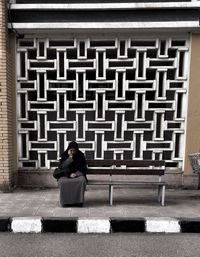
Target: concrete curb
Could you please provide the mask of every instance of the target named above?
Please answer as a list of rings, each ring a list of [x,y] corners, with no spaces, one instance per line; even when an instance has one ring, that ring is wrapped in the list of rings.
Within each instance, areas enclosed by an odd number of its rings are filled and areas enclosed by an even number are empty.
[[[119,232],[136,233],[145,233],[143,232],[152,233],[200,233],[200,219],[161,217],[130,218],[117,218],[113,217],[109,218],[81,218],[73,217],[75,218],[45,217],[0,217],[0,232],[27,233],[46,233],[50,232],[63,233],[115,233]]]
[[[143,218],[110,218],[111,230],[111,231],[115,233],[116,232],[145,232],[145,219]]]
[[[41,233],[42,229],[42,225],[41,218],[39,217],[13,217],[11,221],[11,231],[15,233]]]
[[[77,231],[77,222],[78,218],[72,218],[68,219],[62,218],[54,218],[48,217],[50,218],[43,218],[41,219],[42,227],[42,231],[40,232],[55,232],[72,233],[76,233]]]
[[[0,232],[5,232],[10,231],[11,223],[11,222],[10,218],[4,217],[0,217]]]

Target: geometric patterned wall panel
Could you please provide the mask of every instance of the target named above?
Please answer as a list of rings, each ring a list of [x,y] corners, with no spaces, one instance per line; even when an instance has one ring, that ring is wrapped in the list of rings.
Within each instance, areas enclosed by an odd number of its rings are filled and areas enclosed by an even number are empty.
[[[50,168],[55,167],[60,155],[65,149],[69,141],[76,140],[88,159],[166,159],[168,167],[182,167],[185,133],[185,119],[186,115],[188,79],[189,42],[187,38],[133,38],[111,38],[78,38],[74,39],[36,38],[18,39],[17,44],[17,84],[18,122],[19,168]]]

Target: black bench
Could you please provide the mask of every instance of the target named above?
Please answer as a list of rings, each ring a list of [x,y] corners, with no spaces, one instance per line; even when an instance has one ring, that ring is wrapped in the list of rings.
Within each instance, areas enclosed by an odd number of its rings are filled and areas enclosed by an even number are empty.
[[[109,187],[109,201],[110,205],[113,205],[113,190],[115,186],[132,186],[136,185],[153,186],[153,185],[158,187],[158,200],[163,207],[165,204],[165,182],[161,182],[161,176],[163,176],[165,172],[165,161],[155,160],[144,160],[146,161],[140,160],[86,160],[88,169],[87,174],[90,175],[98,175],[98,180],[89,179],[87,184],[90,185],[97,185],[95,186],[105,185]],[[151,181],[144,179],[140,181],[130,180],[113,180],[112,175],[142,175],[149,176],[149,175],[158,177],[158,181]],[[109,175],[109,179],[100,179],[101,175]]]

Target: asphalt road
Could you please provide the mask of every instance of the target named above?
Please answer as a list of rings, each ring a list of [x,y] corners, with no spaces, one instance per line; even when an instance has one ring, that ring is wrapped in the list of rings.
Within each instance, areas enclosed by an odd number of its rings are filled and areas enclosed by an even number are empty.
[[[66,234],[57,234],[53,233],[39,234],[24,234],[0,233],[0,257],[77,257],[200,257],[200,234],[144,234],[140,233],[132,234],[98,234],[94,235]]]

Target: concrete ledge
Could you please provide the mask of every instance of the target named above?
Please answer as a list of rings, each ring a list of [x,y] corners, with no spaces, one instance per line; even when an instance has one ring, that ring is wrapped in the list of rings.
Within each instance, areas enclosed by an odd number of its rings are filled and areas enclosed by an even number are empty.
[[[130,218],[95,218],[58,218],[50,217],[46,218],[38,217],[2,217],[0,220],[0,232],[27,233],[40,233],[53,232],[60,233],[82,233],[86,234],[91,233],[117,233],[115,232],[142,233],[146,232],[149,233],[200,233],[200,219],[179,218],[163,217]]]
[[[53,178],[53,171],[47,170],[37,171],[39,170],[29,170],[31,171],[25,170],[18,170],[18,186],[27,187],[40,187],[53,188],[58,187],[57,179]]]
[[[53,170],[18,170],[18,184],[16,185],[23,187],[31,187],[29,188],[36,187],[53,188],[57,188],[58,186],[57,180],[53,178]],[[183,172],[179,170],[171,170],[167,169],[163,177],[163,181],[167,182],[167,187],[170,188],[178,188],[183,186]],[[157,177],[153,176],[132,175],[130,176],[126,175],[126,176],[121,175],[121,176],[117,175],[117,180],[120,179],[129,179],[136,181],[147,180],[158,181]],[[192,176],[186,176],[185,181],[186,179],[185,183],[187,183],[190,188],[197,188],[198,178],[199,177],[195,174],[190,175]],[[107,179],[107,176],[97,175],[96,179]],[[94,176],[88,174],[88,179],[92,178]],[[188,181],[188,177],[192,177],[192,179],[190,178]]]
[[[193,174],[184,175],[183,178],[183,188],[186,189],[198,189],[199,187],[199,174],[191,173]]]
[[[180,9],[193,8],[200,8],[200,4],[197,2],[193,2],[187,3],[183,2],[178,2],[173,3],[173,2],[166,3],[160,2],[162,3],[139,3],[141,2],[135,3],[127,3],[125,0],[124,3],[75,3],[77,4],[71,3],[65,4],[53,3],[37,4],[33,3],[29,4],[12,4],[11,7],[12,10],[65,10],[109,10],[126,9],[124,10],[131,9],[154,9],[171,9],[176,8]]]

